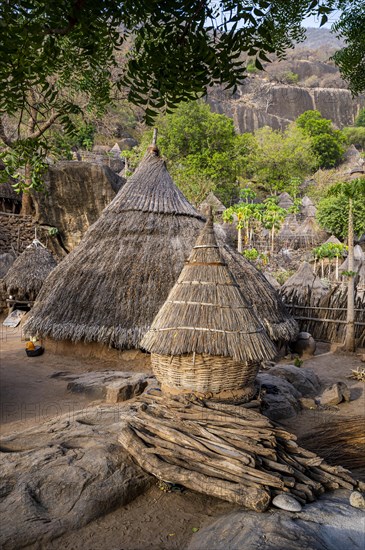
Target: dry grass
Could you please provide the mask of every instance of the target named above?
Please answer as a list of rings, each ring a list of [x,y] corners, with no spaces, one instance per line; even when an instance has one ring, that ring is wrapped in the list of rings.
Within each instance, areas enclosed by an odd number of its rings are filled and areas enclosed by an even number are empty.
[[[331,464],[336,465],[340,465],[351,470],[364,469],[365,444],[364,416],[353,418],[337,418],[330,421],[314,436],[312,433],[302,438],[301,443],[305,447],[321,456]]]

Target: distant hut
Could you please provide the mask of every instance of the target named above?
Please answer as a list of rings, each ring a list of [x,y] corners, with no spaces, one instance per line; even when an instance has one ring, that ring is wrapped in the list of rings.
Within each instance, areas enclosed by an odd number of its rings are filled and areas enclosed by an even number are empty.
[[[172,393],[188,393],[197,392],[205,397],[222,399],[226,398],[251,399],[255,392],[254,383],[260,363],[264,360],[272,359],[276,350],[250,306],[245,299],[237,283],[232,275],[219,250],[214,232],[212,215],[210,216],[199,236],[187,262],[177,281],[141,343],[141,347],[152,353],[151,360],[153,370],[163,389]]]
[[[302,218],[314,218],[317,210],[313,202],[308,196],[304,196],[301,201],[301,206],[300,213]]]
[[[298,248],[314,246],[321,243],[326,238],[328,234],[320,227],[316,220],[312,217],[307,217],[303,223],[299,225],[295,233],[296,235],[295,243]]]
[[[199,211],[204,215],[207,210],[210,206],[212,209],[215,220],[222,221],[222,215],[226,208],[220,200],[216,196],[213,192],[210,192],[205,199],[199,206]]]
[[[287,280],[281,288],[281,294],[285,303],[306,306],[316,306],[324,295],[328,292],[328,288],[314,272],[308,262],[303,262],[295,274]]]
[[[23,301],[34,301],[40,290],[45,280],[51,271],[55,268],[57,264],[53,256],[39,241],[35,240],[32,244],[25,249],[22,253],[14,262],[5,276],[4,280],[8,295],[12,295],[16,300]]]
[[[336,237],[333,235],[332,235],[323,243],[326,244],[342,244],[340,240]]]
[[[314,338],[329,342],[340,343],[344,342],[346,329],[347,307],[347,285],[344,281],[344,283],[333,286],[329,291],[321,300],[319,304],[320,308],[318,312],[319,321],[312,323],[309,329]],[[365,347],[365,288],[364,281],[365,271],[363,262],[355,279],[355,295],[354,299],[355,307],[355,335],[356,345],[360,347]]]
[[[281,244],[282,245],[291,246],[294,241],[295,237],[295,232],[291,229],[289,220],[285,220],[285,221],[279,232],[277,237]]]
[[[5,284],[3,279],[13,263],[15,259],[13,255],[9,253],[0,254],[0,313],[7,308],[7,302],[6,304],[7,294]],[[1,233],[1,227],[0,229],[0,235]]]
[[[7,213],[19,213],[21,209],[21,195],[15,192],[14,188],[12,187],[11,182],[7,181],[0,184],[0,211]]]
[[[124,350],[138,348],[140,342],[177,279],[204,222],[203,217],[198,213],[174,184],[156,146],[152,146],[135,172],[95,223],[89,229],[78,246],[60,263],[47,280],[33,309],[26,329],[31,333],[66,343],[75,342],[92,343]],[[287,341],[294,337],[297,331],[296,324],[262,274],[233,249],[222,243],[222,253],[246,295],[250,299],[259,318],[274,341]],[[93,353],[103,351],[94,347]]]
[[[284,192],[280,194],[278,198],[278,206],[282,208],[287,210],[293,207],[294,203],[291,197],[287,192]]]
[[[364,262],[365,258],[364,253],[360,245],[355,245],[354,248],[354,263],[353,268],[357,275],[358,274]],[[340,266],[339,269],[339,273],[340,275],[344,272],[348,271],[349,267],[348,266],[348,256]]]

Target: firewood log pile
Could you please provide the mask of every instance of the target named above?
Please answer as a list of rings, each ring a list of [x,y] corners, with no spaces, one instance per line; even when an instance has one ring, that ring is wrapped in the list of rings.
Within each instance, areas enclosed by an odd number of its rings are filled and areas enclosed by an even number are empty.
[[[137,399],[124,414],[125,423],[118,440],[141,467],[161,480],[182,485],[193,490],[223,499],[259,512],[267,510],[273,497],[283,493],[290,494],[302,504],[313,501],[325,491],[340,488],[353,489],[356,484],[347,470],[340,466],[331,466],[314,453],[298,446],[295,436],[277,426],[263,415],[243,405],[235,406],[184,396],[168,397],[157,391],[151,391]]]

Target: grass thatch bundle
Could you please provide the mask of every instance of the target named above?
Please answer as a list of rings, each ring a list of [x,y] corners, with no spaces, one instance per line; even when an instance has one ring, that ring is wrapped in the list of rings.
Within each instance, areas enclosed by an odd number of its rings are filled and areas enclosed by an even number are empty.
[[[318,437],[314,437],[310,434],[301,438],[301,444],[322,457],[331,464],[340,464],[352,471],[362,470],[362,476],[364,477],[365,440],[364,421],[363,417],[355,417],[345,418],[341,415],[337,418],[335,417],[328,420],[325,425],[318,427]]]
[[[38,294],[45,280],[51,271],[55,268],[57,264],[52,254],[42,245],[35,240],[31,245],[26,248],[22,253],[14,262],[5,276],[4,280],[8,294],[19,300],[28,300],[33,301]]]
[[[244,389],[246,395],[253,394],[253,385],[260,362],[267,359],[272,359],[276,352],[274,347],[252,309],[245,299],[238,285],[221,256],[214,232],[212,216],[210,216],[199,236],[187,262],[177,281],[141,343],[141,347],[152,353],[152,366],[157,377],[162,384],[175,390],[216,394],[225,391]]]
[[[314,306],[318,305],[323,296],[327,295],[328,288],[314,272],[308,262],[302,262],[296,273],[285,282],[280,291],[285,303],[290,304]]]
[[[178,277],[204,220],[173,183],[164,163],[155,148],[149,151],[135,172],[94,225],[90,227],[80,243],[61,263],[47,280],[26,326],[29,332],[61,340],[96,342],[121,349],[137,348]],[[253,304],[260,319],[274,340],[286,341],[295,336],[297,327],[271,287],[252,265],[228,247],[224,246],[223,253],[245,293]]]

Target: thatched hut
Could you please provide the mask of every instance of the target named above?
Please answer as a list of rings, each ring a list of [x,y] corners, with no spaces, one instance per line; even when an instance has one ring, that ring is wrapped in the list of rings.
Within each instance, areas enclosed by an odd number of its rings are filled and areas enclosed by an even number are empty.
[[[21,195],[15,192],[14,188],[12,187],[11,182],[8,181],[0,183],[0,211],[8,213],[19,213],[21,208]]]
[[[313,202],[308,196],[304,196],[301,201],[300,215],[304,218],[314,218],[317,210]]]
[[[39,241],[35,240],[32,244],[25,249],[22,253],[14,262],[6,274],[4,280],[8,295],[12,295],[16,300],[23,301],[34,301],[40,290],[45,280],[51,271],[55,268],[57,264],[53,256]]]
[[[345,338],[347,311],[347,285],[345,281],[344,283],[333,286],[330,290],[321,300],[319,304],[319,310],[315,313],[319,321],[311,322],[307,329],[316,339],[336,343],[343,343]],[[360,267],[359,273],[356,278],[354,302],[355,306],[355,335],[356,345],[360,347],[365,347],[365,296],[364,287],[361,283],[361,279],[364,275]]]
[[[287,192],[284,192],[280,194],[278,198],[278,206],[282,208],[287,210],[293,207],[294,203],[291,197]]]
[[[338,245],[342,244],[340,240],[336,237],[333,235],[332,235],[323,243],[326,244],[338,244]]]
[[[177,279],[204,222],[203,217],[198,213],[174,184],[156,147],[152,147],[135,172],[93,226],[87,231],[79,245],[64,259],[47,280],[26,326],[29,332],[63,342],[93,342],[122,350],[138,348],[140,342]],[[258,316],[273,340],[286,342],[295,336],[298,327],[263,276],[239,254],[223,243],[222,253],[245,293],[251,301]],[[94,349],[93,353],[103,351]]]
[[[285,303],[306,306],[316,306],[324,295],[327,294],[328,288],[314,272],[308,262],[303,262],[300,266],[296,273],[285,282],[280,291]]]
[[[295,242],[297,247],[307,247],[314,246],[321,243],[326,238],[328,234],[321,228],[316,220],[312,217],[307,217],[303,223],[299,225],[295,233],[296,237]]]
[[[214,217],[220,221],[222,220],[222,215],[226,208],[224,205],[213,192],[210,192],[204,200],[199,206],[199,211],[204,215],[208,208],[212,208],[213,213]]]
[[[356,274],[358,274],[365,260],[365,256],[363,251],[360,245],[355,245],[354,248],[354,254],[353,269]],[[340,266],[339,269],[339,274],[341,275],[349,269],[348,263],[348,256]]]
[[[213,397],[221,399],[234,396],[248,401],[254,394],[254,382],[260,363],[266,359],[272,359],[276,351],[262,325],[245,299],[237,283],[225,263],[219,250],[214,232],[212,215],[210,216],[200,234],[186,264],[177,281],[141,343],[141,347],[150,352],[153,371],[160,382],[163,390],[174,393],[188,393],[197,392],[207,397]]]

